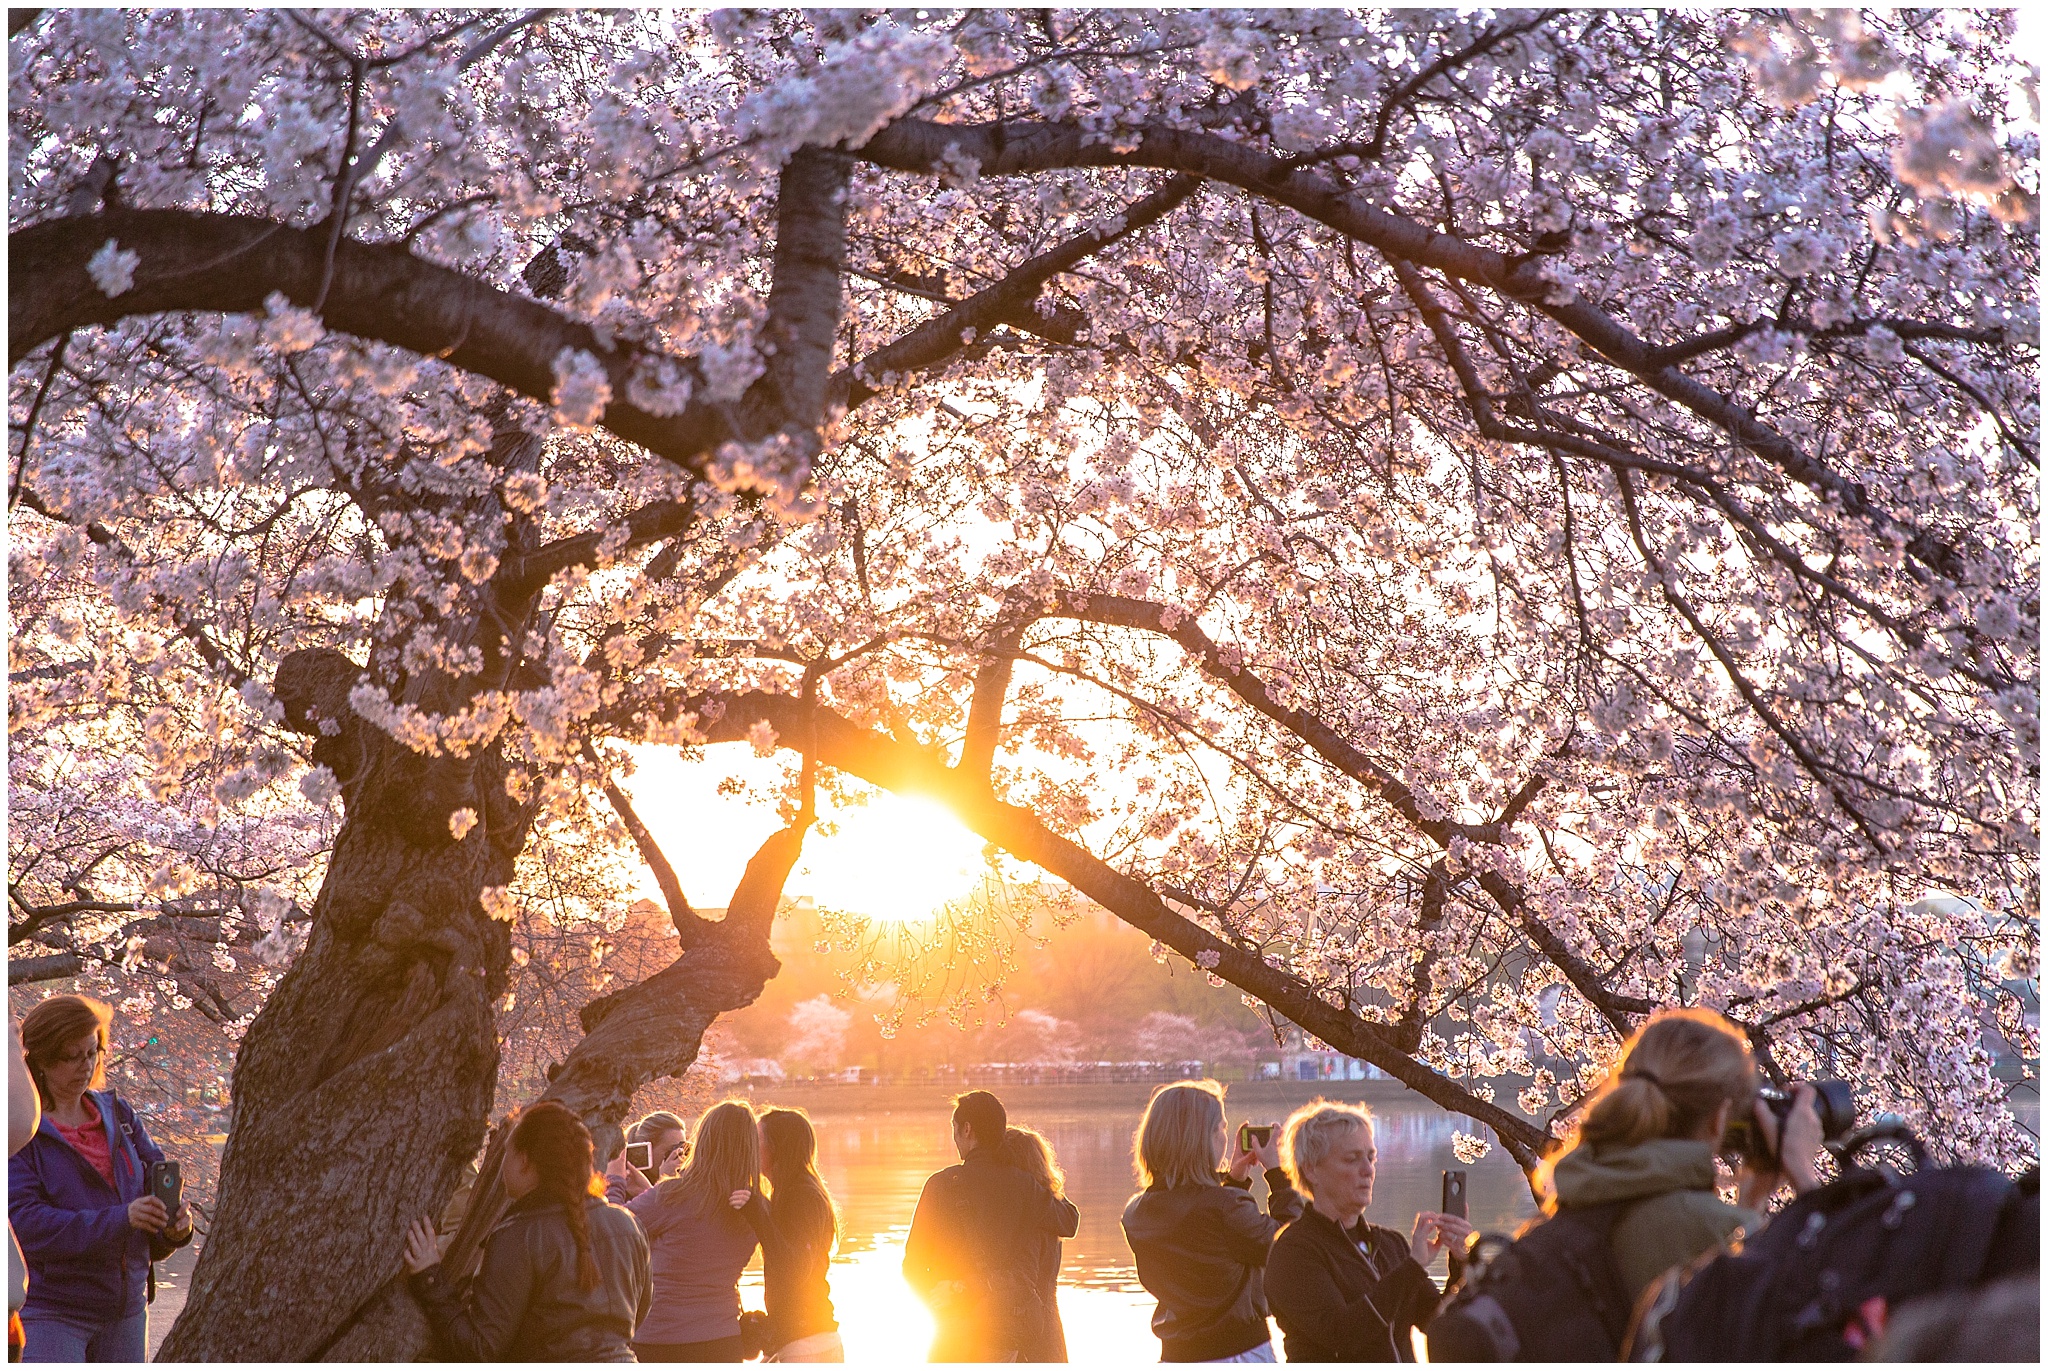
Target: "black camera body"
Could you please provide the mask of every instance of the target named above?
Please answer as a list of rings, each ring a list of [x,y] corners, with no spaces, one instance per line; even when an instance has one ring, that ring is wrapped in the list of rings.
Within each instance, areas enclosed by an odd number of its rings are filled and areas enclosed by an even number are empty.
[[[1847,1081],[1829,1079],[1811,1082],[1815,1092],[1814,1107],[1820,1121],[1824,1141],[1833,1142],[1845,1137],[1855,1128],[1856,1116],[1853,1089]],[[1766,1165],[1776,1165],[1777,1158],[1752,1117],[1746,1113],[1741,1117],[1731,1119],[1720,1142],[1720,1153]],[[1756,1098],[1764,1102],[1777,1119],[1780,1137],[1793,1106],[1793,1092],[1767,1086],[1759,1089]]]

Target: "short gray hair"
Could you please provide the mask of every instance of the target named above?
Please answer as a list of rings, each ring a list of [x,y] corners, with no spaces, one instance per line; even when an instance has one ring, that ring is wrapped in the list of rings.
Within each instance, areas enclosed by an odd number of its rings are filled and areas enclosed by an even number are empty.
[[[1359,1127],[1370,1129],[1373,1121],[1370,1111],[1363,1106],[1318,1099],[1296,1110],[1286,1121],[1284,1147],[1286,1166],[1297,1188],[1313,1196],[1313,1188],[1307,1177],[1308,1171],[1322,1162],[1344,1136]]]

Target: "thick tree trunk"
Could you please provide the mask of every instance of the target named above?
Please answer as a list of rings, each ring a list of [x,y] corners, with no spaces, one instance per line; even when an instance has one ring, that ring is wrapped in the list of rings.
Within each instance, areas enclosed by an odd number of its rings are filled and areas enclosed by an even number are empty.
[[[430,759],[408,751],[353,714],[346,699],[359,671],[342,655],[322,650],[295,653],[279,668],[276,691],[292,723],[317,737],[314,755],[342,780],[348,812],[315,907],[311,939],[251,1026],[237,1056],[233,1122],[221,1172],[220,1202],[184,1308],[159,1355],[166,1360],[408,1359],[423,1347],[424,1325],[413,1303],[394,1286],[406,1223],[440,1209],[484,1139],[497,1065],[493,1002],[504,989],[510,931],[483,912],[480,891],[508,881],[531,816],[506,797],[497,758]],[[466,807],[480,819],[460,843],[450,835],[449,815]]]

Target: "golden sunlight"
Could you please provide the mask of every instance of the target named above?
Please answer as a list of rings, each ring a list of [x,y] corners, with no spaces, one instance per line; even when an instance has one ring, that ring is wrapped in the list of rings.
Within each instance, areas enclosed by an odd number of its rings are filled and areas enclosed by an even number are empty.
[[[829,836],[812,836],[790,886],[792,893],[809,894],[821,907],[880,920],[901,921],[921,919],[971,892],[986,873],[982,842],[939,802],[880,792],[864,806],[840,810],[828,816],[837,830]]]
[[[834,807],[821,795],[822,818],[834,831],[812,833],[785,890],[790,898],[808,897],[824,908],[883,921],[918,920],[973,891],[986,873],[982,841],[937,801],[872,791],[866,804]],[[723,908],[757,845],[779,826],[772,800],[783,772],[779,764],[740,747],[718,747],[703,762],[685,763],[670,749],[637,749],[635,774],[625,783],[637,809],[676,869],[691,903],[704,908]],[[745,801],[719,789],[734,782],[749,789]],[[643,868],[640,872],[646,895],[659,898]]]

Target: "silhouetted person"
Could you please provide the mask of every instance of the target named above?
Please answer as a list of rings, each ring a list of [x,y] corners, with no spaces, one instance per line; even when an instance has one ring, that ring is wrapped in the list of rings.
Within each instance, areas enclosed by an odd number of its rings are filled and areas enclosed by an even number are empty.
[[[838,1227],[836,1208],[815,1166],[816,1136],[808,1117],[797,1109],[773,1108],[759,1118],[762,1172],[771,1189],[765,1203],[758,1196],[741,1213],[755,1225],[763,1253],[763,1295],[768,1324],[764,1340],[765,1359],[781,1362],[842,1362],[844,1351],[829,1291],[829,1267]]]
[[[963,1162],[931,1176],[921,1194],[907,1241],[903,1268],[906,1280],[932,1310],[938,1329],[929,1353],[932,1361],[1017,1361],[1050,1345],[1056,1310],[1044,1297],[1038,1275],[1042,1260],[1040,1236],[1072,1237],[1078,1229],[1078,1209],[1048,1186],[1005,1159],[1006,1110],[993,1094],[974,1090],[955,1099],[952,1137]]]
[[[1034,1252],[1030,1270],[1039,1304],[1050,1314],[1042,1329],[1043,1337],[1020,1351],[1020,1361],[1062,1363],[1069,1360],[1064,1330],[1057,1303],[1057,1284],[1062,1255],[1062,1233],[1039,1231],[1028,1236]],[[1064,1176],[1048,1140],[1031,1128],[1011,1126],[1005,1130],[1005,1157],[1009,1162],[1047,1187],[1057,1197],[1064,1198]]]

